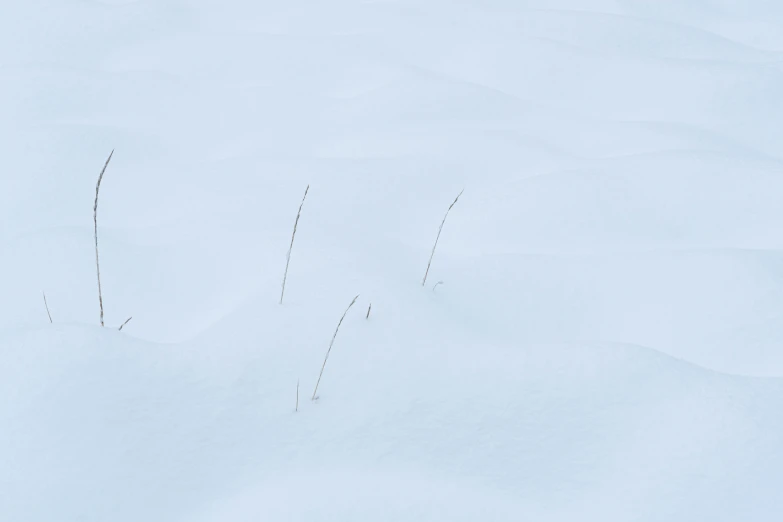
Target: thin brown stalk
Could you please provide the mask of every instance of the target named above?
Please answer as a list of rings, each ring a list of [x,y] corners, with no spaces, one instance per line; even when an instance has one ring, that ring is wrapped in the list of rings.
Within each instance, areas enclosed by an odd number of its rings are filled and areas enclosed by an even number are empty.
[[[295,222],[292,234],[291,241],[287,255],[287,259],[286,264],[282,285],[280,301],[282,305],[284,296],[285,288],[290,261],[293,246],[298,224],[303,206],[307,195],[309,190],[309,184],[308,184],[296,216]]]
[[[127,325],[132,319],[132,317],[129,317],[119,328],[118,330],[121,332],[125,325]]]
[[[100,311],[100,321],[102,328],[104,325],[104,310],[103,305],[101,284],[99,260],[98,239],[97,215],[99,192],[102,180],[107,167],[113,156],[114,150],[112,150],[99,176],[96,187],[96,193],[94,207],[94,229],[95,249],[96,265]]]
[[[43,299],[44,301],[47,314],[51,324],[53,322],[49,309],[46,297],[45,292],[43,292]]]
[[[454,206],[464,191],[464,188],[458,195],[448,209],[439,228],[436,238],[427,267],[422,283],[423,287],[426,283],[427,277],[429,272],[434,255],[442,230],[450,211]]]
[[[321,369],[319,375],[311,400],[315,400],[319,384],[321,379],[328,359],[333,345],[340,327],[349,310],[355,303],[359,296],[357,295],[346,309],[339,322],[333,336],[328,349]]]
[[[366,319],[369,319],[370,314],[371,310],[371,304],[370,302],[366,316]]]

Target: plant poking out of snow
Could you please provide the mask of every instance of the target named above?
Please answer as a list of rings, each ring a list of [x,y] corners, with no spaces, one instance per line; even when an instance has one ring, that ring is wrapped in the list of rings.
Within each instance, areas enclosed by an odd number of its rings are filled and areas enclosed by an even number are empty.
[[[104,326],[104,312],[102,296],[99,259],[98,238],[97,213],[99,193],[102,180],[107,167],[113,156],[114,150],[112,150],[101,171],[96,185],[96,189],[94,207],[94,230],[95,252],[97,277],[100,312],[100,320],[101,326]]]
[[[281,305],[283,301],[288,270],[290,262],[291,254],[294,242],[298,224],[303,206],[307,195],[309,190],[309,184],[306,189],[299,208],[296,217],[292,234],[291,241],[287,255],[287,259],[282,283],[282,287],[280,301]]]
[[[464,188],[457,196],[453,202],[448,208],[440,226],[438,232],[425,273],[424,277],[422,281],[422,286],[425,286],[427,278],[431,265],[438,242],[440,236],[444,225],[449,214],[449,213],[456,203],[464,191]]]
[[[319,375],[311,400],[316,400],[318,387],[321,379],[334,342],[339,331],[339,329],[348,312],[360,295],[356,295],[347,308],[339,321],[331,341],[321,368]]]
[[[51,325],[53,322],[49,309],[45,292],[43,292],[43,298],[45,305],[46,311]]]
[[[118,328],[119,331],[123,331],[121,330],[132,320],[132,316],[131,316]]]

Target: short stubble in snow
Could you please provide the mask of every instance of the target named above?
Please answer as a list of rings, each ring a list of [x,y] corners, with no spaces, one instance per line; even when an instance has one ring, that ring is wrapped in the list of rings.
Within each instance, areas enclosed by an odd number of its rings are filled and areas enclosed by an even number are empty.
[[[132,320],[132,316],[131,316],[118,328],[118,331],[122,331],[123,328]]]

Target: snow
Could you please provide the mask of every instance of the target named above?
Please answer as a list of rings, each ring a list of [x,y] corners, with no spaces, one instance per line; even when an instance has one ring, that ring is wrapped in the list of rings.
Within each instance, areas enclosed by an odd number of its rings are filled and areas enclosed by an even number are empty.
[[[252,2],[248,0],[32,0],[5,5],[0,21],[0,268],[0,520],[32,522],[469,521],[777,521],[782,510],[783,458],[783,156],[778,152],[783,132],[783,7],[770,1],[672,0],[444,0]],[[99,210],[100,259],[107,328],[99,327],[91,213],[98,174],[112,148],[116,151],[102,183]],[[282,307],[279,288],[296,211],[308,183]],[[356,294],[327,362],[316,402],[310,399],[337,321]],[[443,229],[426,286],[420,284],[440,222],[448,206],[464,188]],[[49,324],[41,292],[45,290],[54,323]]]

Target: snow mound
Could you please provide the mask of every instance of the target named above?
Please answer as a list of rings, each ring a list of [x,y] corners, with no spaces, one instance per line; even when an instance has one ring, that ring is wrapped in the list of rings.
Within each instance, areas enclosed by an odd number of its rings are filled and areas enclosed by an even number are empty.
[[[778,379],[734,377],[705,370],[642,347],[609,344],[500,346],[477,343],[440,327],[414,330],[415,317],[381,337],[384,325],[355,316],[348,319],[327,367],[316,402],[309,400],[319,365],[315,352],[301,380],[299,412],[294,412],[300,356],[285,346],[263,345],[270,328],[223,346],[208,344],[155,345],[97,328],[61,326],[7,334],[0,357],[3,431],[0,482],[7,497],[0,512],[4,519],[48,520],[54,513],[65,520],[248,520],[267,517],[303,521],[317,512],[320,520],[400,519],[429,520],[439,515],[474,521],[483,513],[496,521],[531,515],[543,520],[566,520],[580,514],[611,520],[709,517],[713,520],[759,519],[782,508],[775,492],[783,463],[778,448],[783,427],[777,413],[783,405],[783,383]]]

